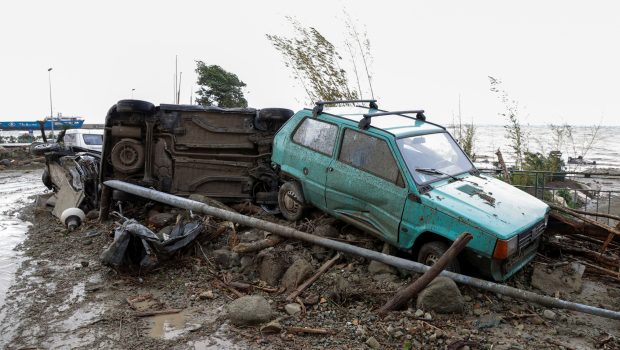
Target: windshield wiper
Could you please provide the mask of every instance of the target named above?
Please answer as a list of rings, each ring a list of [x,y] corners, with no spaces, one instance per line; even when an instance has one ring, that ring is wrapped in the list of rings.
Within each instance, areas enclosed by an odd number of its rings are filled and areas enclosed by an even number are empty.
[[[461,181],[463,180],[447,173],[443,172],[433,168],[415,168],[416,171],[422,173],[433,175],[442,175],[447,176],[451,178],[456,181]]]

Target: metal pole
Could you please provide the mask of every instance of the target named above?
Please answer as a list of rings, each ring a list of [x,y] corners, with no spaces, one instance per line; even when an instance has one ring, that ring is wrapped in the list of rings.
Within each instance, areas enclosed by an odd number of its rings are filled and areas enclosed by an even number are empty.
[[[48,68],[48,75],[49,89],[50,109],[51,127],[52,131],[51,129],[52,138],[54,135],[54,126],[53,113],[52,96],[52,92],[51,75],[52,67]]]
[[[430,267],[420,263],[371,250],[317,236],[296,230],[292,228],[233,212],[213,207],[206,204],[117,180],[107,180],[103,185],[128,193],[169,205],[210,215],[246,226],[260,229],[277,234],[284,237],[306,241],[313,244],[374,260],[396,267],[419,273],[425,273]],[[620,312],[595,307],[554,298],[515,288],[447,271],[443,271],[440,275],[450,278],[459,283],[488,291],[505,295],[518,299],[529,301],[546,307],[567,309],[603,317],[620,320]]]

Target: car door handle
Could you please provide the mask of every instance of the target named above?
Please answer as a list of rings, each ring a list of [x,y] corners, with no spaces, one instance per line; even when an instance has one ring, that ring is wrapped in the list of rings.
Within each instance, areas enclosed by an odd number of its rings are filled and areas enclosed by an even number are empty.
[[[327,172],[333,172],[334,168],[333,170],[333,167],[328,167],[327,170]]]

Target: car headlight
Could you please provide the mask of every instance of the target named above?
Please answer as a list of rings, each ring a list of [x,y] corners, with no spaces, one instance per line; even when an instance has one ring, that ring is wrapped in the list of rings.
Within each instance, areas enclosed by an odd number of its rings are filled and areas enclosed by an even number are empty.
[[[493,258],[502,260],[507,258],[516,252],[518,247],[518,235],[517,235],[508,240],[503,240],[497,239],[496,244],[493,255]]]

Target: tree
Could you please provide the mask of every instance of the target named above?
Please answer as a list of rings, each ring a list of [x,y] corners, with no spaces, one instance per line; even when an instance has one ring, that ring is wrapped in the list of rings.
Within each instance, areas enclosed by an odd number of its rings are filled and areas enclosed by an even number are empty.
[[[358,98],[358,93],[355,88],[350,88],[346,71],[339,65],[342,58],[335,46],[316,29],[312,27],[304,27],[292,17],[286,17],[291,23],[296,35],[292,37],[288,37],[266,34],[273,45],[283,56],[285,65],[293,71],[294,78],[300,82],[311,102],[319,100],[345,100]]]
[[[509,145],[515,156],[515,166],[518,170],[522,168],[523,164],[524,153],[528,151],[527,144],[528,134],[523,129],[519,119],[519,108],[518,103],[510,98],[507,92],[503,89],[501,80],[489,76],[490,84],[491,86],[490,91],[496,94],[501,103],[504,105],[505,111],[498,114],[508,119],[508,124],[504,126],[506,133],[505,137],[509,140],[510,144]]]
[[[197,103],[204,106],[216,106],[229,108],[232,107],[247,107],[247,101],[244,97],[242,89],[247,85],[242,81],[233,73],[228,72],[218,65],[207,65],[201,61],[196,61],[197,67],[195,71],[198,75],[198,79],[197,83],[200,87],[196,94],[199,96],[196,100]]]

